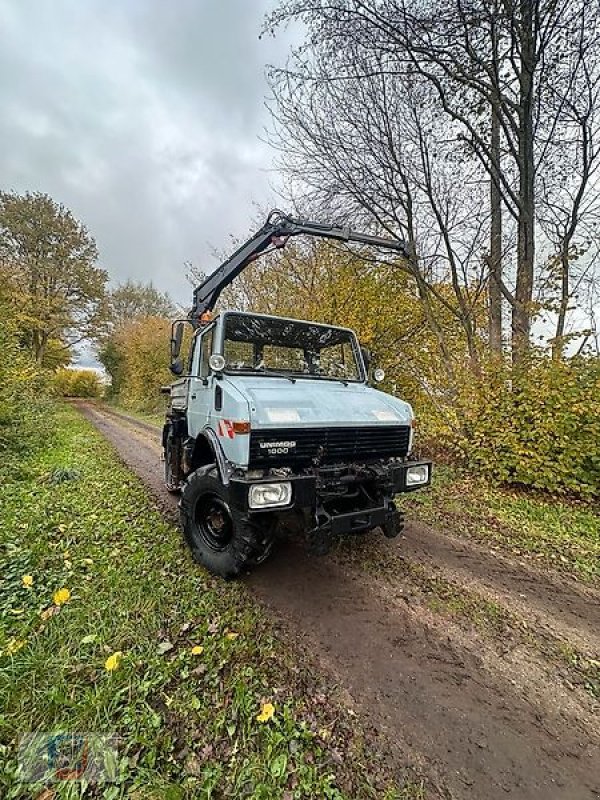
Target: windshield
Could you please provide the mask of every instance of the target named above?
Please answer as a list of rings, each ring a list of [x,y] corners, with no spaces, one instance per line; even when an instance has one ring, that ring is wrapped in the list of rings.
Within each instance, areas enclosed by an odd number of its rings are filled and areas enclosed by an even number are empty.
[[[353,333],[343,329],[307,322],[277,318],[257,317],[228,312],[225,318],[223,355],[226,362],[225,371],[270,375],[279,374],[294,377],[306,377],[358,381],[362,380],[362,369],[357,356],[357,343]]]

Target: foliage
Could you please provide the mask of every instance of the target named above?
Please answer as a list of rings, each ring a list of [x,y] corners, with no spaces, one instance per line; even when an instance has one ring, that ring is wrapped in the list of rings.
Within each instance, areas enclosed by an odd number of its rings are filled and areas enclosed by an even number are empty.
[[[43,400],[43,377],[30,355],[21,344],[20,319],[13,305],[5,282],[0,280],[0,351],[1,355],[0,362],[0,454],[3,460],[42,443],[48,434],[51,423],[51,416]]]
[[[30,193],[21,196],[13,193],[0,193],[0,263],[11,272],[16,293],[15,300],[20,309],[24,340],[39,364],[43,364],[50,342],[73,343],[87,336],[94,336],[102,319],[104,290],[108,274],[96,266],[97,252],[95,241],[84,226],[76,220],[70,211],[44,194]]]
[[[107,391],[108,397],[119,397],[125,376],[124,373],[124,356],[115,336],[112,336],[103,342],[98,352],[98,357],[103,366],[110,377],[110,383]]]
[[[160,317],[147,317],[136,319],[122,326],[112,334],[99,353],[99,357],[112,379],[112,395],[118,394],[119,399],[126,407],[150,412],[162,408],[162,400],[159,390],[161,385],[171,382],[172,376],[168,367],[168,344],[170,336],[170,321]]]
[[[419,788],[386,792],[391,776],[383,761],[363,749],[364,732],[335,690],[314,680],[312,665],[293,656],[241,584],[220,583],[194,564],[174,527],[164,522],[138,480],[125,468],[99,434],[70,408],[59,412],[56,441],[32,462],[29,481],[14,481],[9,473],[2,473],[3,500],[0,523],[6,534],[0,547],[0,691],[3,707],[0,719],[0,795],[8,800],[24,797],[16,772],[16,731],[94,731],[117,734],[120,740],[114,783],[96,790],[99,798],[281,797],[358,798],[423,796]],[[80,480],[54,484],[45,479],[60,467],[80,470]],[[57,799],[72,797],[70,782],[55,785]],[[36,798],[43,787],[27,787]]]
[[[107,392],[109,397],[120,398],[131,408],[153,411],[159,407],[155,391],[157,381],[170,379],[164,370],[167,354],[168,334],[159,342],[157,337],[153,339],[150,347],[144,347],[144,337],[139,336],[140,329],[144,328],[146,336],[154,336],[158,319],[163,320],[166,331],[167,320],[175,315],[176,309],[168,295],[155,289],[153,285],[127,281],[111,291],[107,298],[107,330],[101,341],[98,357],[112,380]],[[152,352],[160,356],[155,360]]]
[[[88,369],[68,369],[64,368],[57,371],[52,377],[51,386],[55,393],[60,396],[68,398],[80,397],[83,398],[97,398],[101,396],[102,392],[102,385],[96,372]]]
[[[111,329],[119,328],[136,319],[152,316],[169,318],[174,316],[176,312],[175,306],[167,294],[159,292],[152,284],[144,284],[130,280],[119,285],[108,293],[107,300],[107,307],[108,319]]]
[[[509,385],[508,375],[497,374],[492,380],[469,393],[469,403],[462,403],[465,416],[462,428],[468,464],[499,481],[561,493],[567,492],[587,496],[600,496],[600,453],[597,446],[600,441],[600,359],[574,359],[564,362],[542,358],[536,362],[532,359],[528,369],[514,374]]]

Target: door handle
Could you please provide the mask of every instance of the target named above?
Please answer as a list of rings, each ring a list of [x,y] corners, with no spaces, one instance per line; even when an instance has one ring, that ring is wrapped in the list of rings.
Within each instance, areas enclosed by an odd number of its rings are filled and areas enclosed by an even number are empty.
[[[195,393],[191,395],[191,399],[196,399],[196,395]]]

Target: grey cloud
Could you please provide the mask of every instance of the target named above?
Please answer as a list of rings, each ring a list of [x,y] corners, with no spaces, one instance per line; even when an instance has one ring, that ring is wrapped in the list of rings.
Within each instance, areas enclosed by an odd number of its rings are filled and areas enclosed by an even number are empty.
[[[264,13],[273,4],[268,0],[180,0],[176,2],[137,0],[109,3],[99,0],[0,0],[0,97],[0,185],[3,189],[45,191],[71,208],[96,236],[103,262],[113,279],[151,280],[185,306],[191,294],[184,278],[183,261],[190,260],[209,269],[215,264],[211,249],[228,246],[231,234],[244,235],[257,205],[267,205],[271,198],[269,169],[272,155],[258,139],[266,122],[264,63],[284,60],[289,40],[257,39]]]

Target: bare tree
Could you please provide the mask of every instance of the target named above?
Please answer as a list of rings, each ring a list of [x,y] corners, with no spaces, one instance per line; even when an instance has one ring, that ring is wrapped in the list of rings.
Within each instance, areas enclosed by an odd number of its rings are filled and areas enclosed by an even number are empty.
[[[440,112],[453,126],[456,147],[465,146],[487,175],[492,187],[486,213],[492,212],[490,251],[490,309],[495,318],[489,329],[496,350],[499,330],[498,288],[512,309],[512,352],[516,362],[527,352],[535,309],[533,302],[536,260],[536,213],[539,202],[539,179],[550,162],[561,157],[555,138],[566,117],[580,116],[590,109],[589,98],[574,89],[596,84],[598,72],[597,5],[575,0],[284,0],[270,21],[273,26],[295,17],[302,18],[308,29],[308,44],[297,52],[293,64],[294,72],[306,75],[319,62],[321,79],[343,83],[356,74],[356,61],[370,65],[361,74],[363,82],[395,77],[396,91],[404,93],[419,75],[432,89]],[[517,231],[513,287],[504,279],[502,262],[502,211],[513,217]],[[308,101],[313,105],[320,100],[318,91]],[[356,109],[362,120],[370,109]],[[330,156],[323,149],[318,154],[322,159]],[[281,91],[275,91],[280,111]],[[302,110],[297,96],[296,113]],[[310,156],[317,156],[312,146]]]
[[[369,225],[406,240],[412,257],[395,265],[412,276],[429,326],[435,336],[449,377],[453,377],[452,353],[438,319],[437,306],[456,318],[462,327],[467,355],[473,371],[478,371],[478,332],[475,323],[485,289],[485,265],[483,256],[489,228],[485,207],[485,176],[479,164],[462,148],[456,149],[452,124],[436,110],[430,87],[417,75],[410,84],[400,82],[400,78],[390,70],[387,55],[377,50],[370,53],[350,39],[342,51],[303,53],[294,70],[273,70],[271,74],[276,101],[272,110],[276,127],[272,142],[282,152],[283,166],[291,181],[294,195],[305,209]],[[463,173],[462,185],[455,180],[458,171]]]

